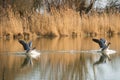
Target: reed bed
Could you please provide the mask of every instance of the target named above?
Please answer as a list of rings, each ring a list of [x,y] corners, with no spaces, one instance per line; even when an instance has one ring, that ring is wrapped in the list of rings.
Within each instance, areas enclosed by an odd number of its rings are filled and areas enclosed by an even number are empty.
[[[93,36],[101,34],[107,35],[118,34],[120,33],[120,26],[119,28],[120,22],[120,14],[118,13],[107,13],[105,12],[100,14],[98,13],[94,13],[87,15],[89,14],[82,14],[82,18],[79,14],[79,12],[74,11],[76,10],[70,9],[69,8],[57,10],[53,8],[50,13],[45,12],[47,13],[41,14],[36,12],[28,13],[26,11],[26,14],[21,16],[19,12],[15,12],[10,8],[6,10],[7,15],[0,17],[0,36],[3,37],[3,36],[8,37],[13,37],[20,36],[25,37],[26,35],[29,36],[33,37],[34,36],[72,36],[79,36],[88,35]]]

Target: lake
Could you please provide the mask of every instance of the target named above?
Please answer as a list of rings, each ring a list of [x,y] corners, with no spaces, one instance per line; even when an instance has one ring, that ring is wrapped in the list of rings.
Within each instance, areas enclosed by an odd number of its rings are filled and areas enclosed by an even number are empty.
[[[91,50],[98,50],[99,48],[98,44],[97,44],[93,42],[91,37],[65,37],[57,38],[59,37],[53,38],[47,38],[31,39],[33,42],[33,47],[35,46],[37,51],[41,53],[38,59],[31,59],[32,63],[33,64],[27,64],[29,63],[24,64],[26,57],[23,53],[24,53],[23,47],[19,44],[18,40],[11,40],[13,39],[8,40],[0,39],[0,80],[120,80],[120,75],[119,77],[120,71],[120,41],[120,36],[114,35],[116,36],[110,37],[105,37],[107,40],[111,42],[110,48],[111,50],[115,50],[117,52],[114,54],[110,54],[111,60],[112,61],[101,62],[97,64],[94,64],[98,61],[99,61],[101,55],[97,53],[96,54],[91,52]],[[100,38],[101,36],[100,37],[96,37],[96,38]],[[28,40],[26,41],[31,41],[29,40]]]

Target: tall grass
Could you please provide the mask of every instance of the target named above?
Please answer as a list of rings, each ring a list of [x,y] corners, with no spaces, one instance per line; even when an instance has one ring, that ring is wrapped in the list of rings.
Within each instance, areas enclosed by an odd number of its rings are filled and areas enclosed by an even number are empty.
[[[0,18],[0,34],[1,36],[10,35],[16,35],[14,34],[22,33],[23,32],[23,28],[22,21],[19,16],[20,15],[15,15],[12,10],[12,8],[11,10],[10,8],[6,10],[5,15]]]
[[[83,13],[81,18],[78,11],[77,13],[75,10],[66,8],[67,9],[63,9],[57,10],[53,8],[51,9],[51,13],[47,13],[43,14],[37,13],[38,12],[28,13],[26,11],[26,14],[22,16],[18,13],[20,12],[15,12],[10,8],[6,10],[7,15],[0,17],[0,35],[2,36],[11,35],[9,36],[22,35],[23,37],[27,34],[29,35],[27,36],[32,36],[34,34],[38,36],[64,36],[77,35],[81,35],[81,36],[85,34],[89,35],[106,34],[115,34],[120,32],[120,26],[119,28],[120,22],[120,14],[118,13],[104,13],[100,14],[96,13],[93,13],[89,15]]]
[[[65,10],[60,10],[58,13],[58,11],[53,9],[51,14],[39,15],[41,14],[34,14],[31,18],[31,23],[33,26],[32,25],[33,32],[36,32],[41,34],[42,35],[47,35],[62,36],[71,35],[72,33],[76,33],[80,34],[81,30],[80,23],[81,25],[81,21],[79,17],[78,19],[79,15],[79,13],[77,13],[74,11],[69,9]]]
[[[83,26],[85,26],[81,29],[84,31],[89,33],[93,33],[91,32],[98,34],[113,34],[116,33],[114,34],[119,33],[120,29],[119,25],[119,21],[120,17],[119,18],[120,14],[118,13],[111,14],[113,13],[106,14],[108,13],[98,14],[96,13],[94,14],[93,15],[88,17],[85,15],[82,21],[83,21]]]

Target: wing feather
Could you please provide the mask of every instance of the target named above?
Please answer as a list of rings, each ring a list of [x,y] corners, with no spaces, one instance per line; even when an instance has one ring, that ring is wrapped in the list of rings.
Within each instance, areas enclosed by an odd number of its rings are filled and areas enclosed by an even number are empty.
[[[105,42],[106,41],[102,39],[98,40],[100,39],[91,39],[95,42],[98,43],[100,48],[102,48],[106,47]]]
[[[30,49],[32,49],[32,42],[31,40],[28,44]]]
[[[25,50],[29,50],[30,49],[28,44],[23,40],[19,40],[19,43],[22,44],[22,45],[24,49]]]

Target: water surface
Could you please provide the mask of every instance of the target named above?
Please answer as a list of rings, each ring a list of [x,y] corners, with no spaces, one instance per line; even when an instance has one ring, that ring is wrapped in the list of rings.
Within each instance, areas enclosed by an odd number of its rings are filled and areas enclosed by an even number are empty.
[[[95,50],[99,49],[98,45],[90,40],[93,38],[83,37],[85,38],[76,37],[78,38],[69,37],[59,38],[49,39],[47,38],[33,39],[33,46],[36,46],[36,48],[41,54],[37,60],[31,59],[31,60],[33,64],[27,63],[24,66],[23,64],[26,58],[22,47],[18,42],[17,40],[6,40],[0,39],[0,80],[119,80],[120,78],[119,73],[120,75],[120,67],[119,69],[120,63],[120,58],[119,51],[120,45],[119,40],[119,36],[114,36],[116,37],[108,38],[106,36],[106,39],[110,41],[112,43],[110,47],[110,49],[117,51],[116,54],[110,54],[111,60],[112,61],[102,62],[95,64],[98,60],[99,62],[100,54],[86,53],[89,52],[91,50]]]

